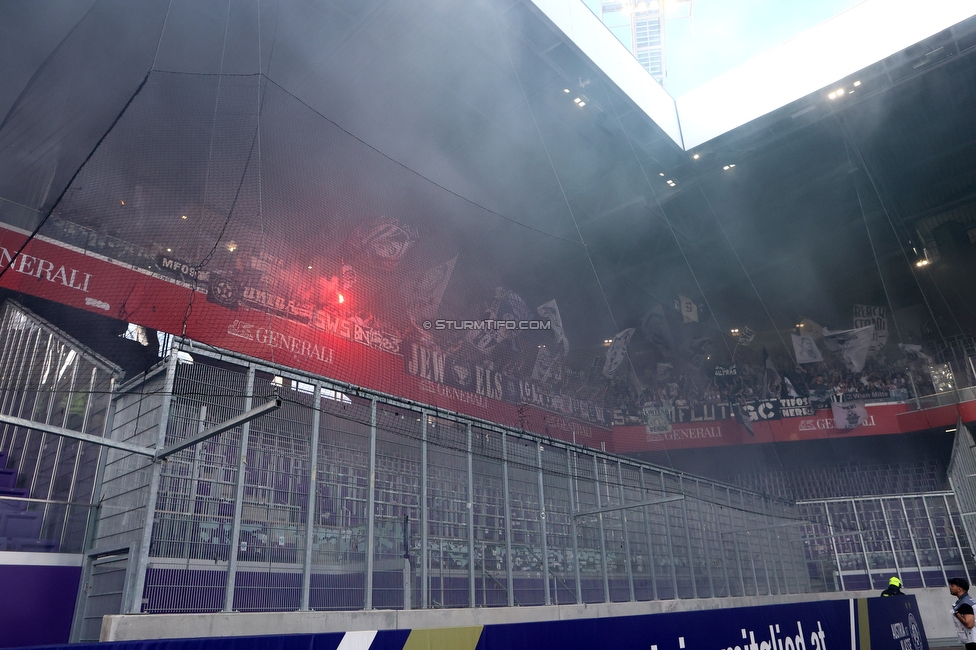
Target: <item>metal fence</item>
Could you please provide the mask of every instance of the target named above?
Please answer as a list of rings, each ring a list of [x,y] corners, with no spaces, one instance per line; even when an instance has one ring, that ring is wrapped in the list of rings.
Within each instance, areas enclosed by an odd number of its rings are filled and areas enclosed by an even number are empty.
[[[976,454],[974,441],[969,429],[960,420],[956,426],[951,457],[948,470],[949,482],[958,505],[958,516],[961,521],[960,532],[964,531],[967,539],[972,540],[976,534]]]
[[[142,612],[264,611],[529,605],[806,592],[810,590],[795,506],[740,489],[448,413],[428,410],[380,395],[367,395],[284,369],[192,348],[193,362],[174,365],[168,416],[154,415],[150,420],[167,431],[158,444],[171,444],[280,394],[285,406],[272,414],[175,454],[160,466],[149,545],[138,569],[144,576]],[[132,384],[125,389],[133,405],[147,394],[166,394],[161,373],[149,387]],[[143,496],[153,483],[152,478],[132,483]]]
[[[81,552],[91,520],[92,499],[101,452],[99,445],[13,424],[0,423],[0,550],[75,553]],[[104,434],[113,387],[120,370],[41,318],[12,302],[5,302],[0,313],[0,410],[3,415],[99,437]]]
[[[898,575],[906,587],[916,588],[945,586],[950,577],[963,577],[971,580],[976,573],[972,551],[963,528],[959,508],[951,491],[911,495],[860,497],[797,502],[800,514],[810,522],[802,530],[810,574],[827,590],[883,589],[892,575]]]

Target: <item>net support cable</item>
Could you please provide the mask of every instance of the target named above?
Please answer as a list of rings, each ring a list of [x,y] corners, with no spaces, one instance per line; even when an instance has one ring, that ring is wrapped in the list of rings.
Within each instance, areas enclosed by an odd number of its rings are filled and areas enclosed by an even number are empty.
[[[577,518],[587,516],[602,514],[607,512],[625,510],[629,509],[642,508],[646,506],[655,505],[682,500],[686,497],[683,495],[650,500],[621,506],[616,506],[608,507],[576,513],[573,516]],[[618,483],[618,488],[624,484]]]
[[[886,202],[869,167],[866,162],[855,139],[851,135],[843,121],[837,120],[843,130],[846,140],[854,152],[859,163],[870,183],[891,230],[897,241],[911,273],[941,339],[947,347],[946,338],[935,315],[928,298],[923,288],[909,256],[899,236]]]
[[[601,279],[594,265],[591,251],[584,237],[573,209],[568,198],[562,181],[553,160],[524,87],[511,53],[501,31],[497,15],[493,14],[493,19],[497,33],[530,116],[562,198],[584,251],[588,262],[614,326],[615,331],[619,331],[619,326],[615,317]],[[626,356],[632,372],[638,375],[628,352]]]
[[[0,271],[0,280],[10,268],[14,267],[14,262],[23,251],[35,238],[57,208],[81,172],[99,149],[101,145],[118,123],[145,86],[151,74],[147,72],[141,82],[111,123],[73,174],[49,209],[43,215],[33,230],[21,246],[12,255],[10,261]]]
[[[786,342],[775,322],[760,292],[756,286],[751,275],[747,270],[737,250],[730,239],[726,230],[715,210],[711,201],[701,186],[700,182],[696,182],[696,186],[705,201],[712,216],[717,224],[736,259],[740,267],[747,279],[752,289],[762,306],[765,313],[788,355],[792,355],[795,359],[795,353]],[[740,347],[737,345],[736,350]]]
[[[860,190],[859,190],[856,177],[852,182],[858,201],[858,205],[871,248],[888,307],[891,312],[893,321],[899,341],[903,341],[899,325],[882,270],[871,230],[869,225]],[[850,149],[846,129],[842,128],[844,137],[845,152],[849,165],[853,168],[853,162],[850,155]]]

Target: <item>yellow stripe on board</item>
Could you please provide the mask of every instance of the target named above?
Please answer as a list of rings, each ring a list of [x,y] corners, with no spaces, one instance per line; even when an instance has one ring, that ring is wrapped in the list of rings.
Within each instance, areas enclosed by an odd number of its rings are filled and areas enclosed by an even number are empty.
[[[484,626],[475,626],[471,627],[445,628],[412,630],[402,650],[474,650],[480,638]]]
[[[857,602],[858,621],[860,646],[859,650],[871,650],[871,644],[868,609],[868,603],[866,598],[859,598]]]

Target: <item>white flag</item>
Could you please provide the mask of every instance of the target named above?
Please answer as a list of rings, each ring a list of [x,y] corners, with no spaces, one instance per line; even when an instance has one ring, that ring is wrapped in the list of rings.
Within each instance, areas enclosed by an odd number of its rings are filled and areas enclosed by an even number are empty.
[[[551,377],[558,361],[559,357],[551,351],[549,347],[540,345],[532,372],[532,379],[538,381],[548,381]]]
[[[754,340],[755,336],[755,332],[746,326],[742,328],[738,340],[737,345],[747,346]]]
[[[864,367],[873,339],[875,326],[871,325],[863,328],[841,331],[831,331],[823,329],[824,341],[829,347],[836,346],[849,370],[853,372],[860,372]]]
[[[783,381],[785,386],[786,386],[789,397],[794,398],[798,398],[799,396],[789,377],[783,375]]]
[[[898,346],[906,355],[909,360],[913,360],[920,359],[929,364],[934,363],[934,358],[924,353],[921,345],[913,344],[907,344],[899,343]]]
[[[404,287],[408,313],[412,321],[416,324],[424,320],[430,320],[435,317],[444,293],[450,281],[457,258],[455,257],[450,260],[432,268],[415,280]]]
[[[862,400],[855,400],[847,402],[838,402],[835,398],[832,402],[833,417],[836,429],[852,429],[858,426],[865,424],[869,421],[869,416]]]
[[[564,332],[560,314],[555,298],[537,307],[537,312],[541,317],[550,321],[557,345],[561,348],[561,355],[564,356],[568,355],[569,342]]]
[[[817,323],[808,318],[803,318],[800,322],[801,328],[803,329],[803,333],[812,336],[816,341],[823,337],[823,328]]]
[[[813,336],[808,334],[791,334],[795,354],[798,364],[819,362],[823,362],[823,356],[816,344]]]
[[[885,345],[888,339],[887,316],[887,308],[882,306],[856,305],[853,306],[853,327],[856,328],[866,327],[870,325],[874,325],[874,330],[872,344],[870,350],[870,356],[874,357]]]
[[[629,328],[617,334],[614,338],[607,353],[603,371],[603,375],[608,378],[611,378],[625,358],[627,345],[636,328]]]
[[[697,304],[691,299],[687,297],[679,295],[680,310],[682,314],[684,323],[695,322],[699,321]]]

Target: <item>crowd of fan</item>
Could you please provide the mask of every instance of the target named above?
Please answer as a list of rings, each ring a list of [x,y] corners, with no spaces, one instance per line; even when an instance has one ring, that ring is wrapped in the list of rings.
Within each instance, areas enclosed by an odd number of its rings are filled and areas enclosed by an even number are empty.
[[[873,395],[875,399],[891,399],[902,400],[935,392],[927,373],[903,367],[896,369],[872,368],[859,372],[850,372],[839,363],[828,361],[773,374],[754,364],[742,363],[736,365],[737,374],[733,376],[709,377],[703,372],[648,378],[639,388],[634,381],[612,383],[607,395],[607,404],[625,416],[641,416],[644,407],[698,407],[703,405],[735,402],[740,403],[772,398],[809,398],[813,405],[826,406],[835,395],[853,393]]]

